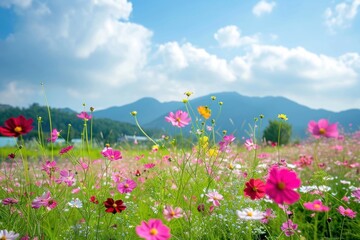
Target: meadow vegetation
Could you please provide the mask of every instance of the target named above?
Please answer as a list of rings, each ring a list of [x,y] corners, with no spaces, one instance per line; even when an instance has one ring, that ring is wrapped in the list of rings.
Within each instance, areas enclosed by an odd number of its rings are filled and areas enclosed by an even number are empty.
[[[287,116],[280,112],[277,119],[269,119],[277,124],[275,140],[269,141],[262,139],[263,134],[259,129],[266,116],[255,116],[254,123],[250,128],[248,137],[239,140],[225,129],[216,129],[216,119],[222,116],[212,116],[211,109],[227,103],[217,101],[215,96],[210,99],[211,106],[191,106],[191,93],[187,92],[183,101],[187,111],[170,112],[164,119],[164,125],[177,129],[177,137],[164,135],[159,139],[152,139],[138,124],[136,108],[132,113],[139,132],[148,137],[151,144],[143,146],[137,142],[98,145],[92,138],[91,129],[92,118],[91,111],[78,114],[78,120],[84,126],[78,137],[82,139],[80,144],[73,146],[67,137],[67,129],[59,129],[55,124],[49,127],[51,134],[45,137],[41,125],[45,122],[16,115],[5,121],[0,129],[0,134],[18,138],[18,146],[1,148],[0,199],[0,239],[145,239],[152,240],[177,239],[360,239],[360,222],[358,213],[360,209],[360,148],[360,131],[350,133],[340,132],[337,123],[330,123],[325,119],[309,119],[309,138],[299,143],[284,144],[281,140],[282,127],[286,126]],[[35,141],[24,140],[24,136],[33,131],[34,124],[38,126]],[[191,125],[191,142],[184,136],[183,127]],[[55,144],[58,138],[66,139],[63,145]]]

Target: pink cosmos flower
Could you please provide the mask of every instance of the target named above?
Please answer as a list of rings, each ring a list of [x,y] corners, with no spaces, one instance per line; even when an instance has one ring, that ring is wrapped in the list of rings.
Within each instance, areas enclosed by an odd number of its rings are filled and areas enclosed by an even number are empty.
[[[165,119],[166,121],[171,123],[172,125],[177,127],[180,128],[184,127],[189,124],[189,123],[191,120],[189,117],[188,113],[180,110],[178,110],[175,114],[172,112],[170,112],[168,116],[165,117]]]
[[[113,161],[117,160],[122,159],[122,155],[120,151],[116,150],[111,149],[113,148],[108,147],[103,150],[102,150],[101,154],[108,159],[108,160]]]
[[[79,114],[77,114],[77,117],[81,119],[84,119],[86,121],[90,120],[92,117],[92,115],[90,115],[87,113],[83,111],[84,112],[82,112]]]
[[[136,232],[138,236],[144,239],[149,240],[166,240],[171,238],[170,230],[167,226],[163,224],[161,220],[157,219],[150,219],[148,222],[142,221],[140,225],[136,227]]]
[[[321,119],[317,122],[313,121],[313,120],[308,123],[308,131],[316,138],[323,136],[327,138],[337,138],[339,134],[338,131],[337,127],[337,123],[333,124],[331,124],[325,119]]]
[[[76,182],[75,174],[71,173],[71,171],[69,170],[64,170],[60,171],[60,178],[55,180],[56,183],[61,184],[63,182],[69,186],[73,186]]]
[[[56,207],[57,206],[57,202],[51,198],[51,194],[50,191],[48,191],[41,196],[34,199],[32,203],[32,208],[38,209],[39,208],[43,206],[44,207],[48,210],[50,210]]]
[[[247,150],[249,151],[257,149],[258,147],[253,141],[252,139],[247,139],[244,144]]]
[[[153,163],[147,163],[149,164],[144,164],[144,166],[146,169],[150,169],[155,167],[155,164]]]
[[[281,227],[281,229],[287,237],[288,236],[292,236],[295,232],[295,231],[298,227],[298,225],[293,223],[291,219],[289,219],[289,220],[283,223]]]
[[[271,218],[275,218],[275,214],[274,216],[272,209],[268,208],[263,214],[263,219],[261,219],[261,222],[265,224],[267,224]]]
[[[297,176],[296,172],[289,170],[285,168],[279,168],[275,166],[270,169],[269,176],[266,183],[265,187],[265,191],[268,196],[278,204],[284,204],[282,203],[292,204],[299,200],[300,195],[292,189],[297,188],[301,186],[301,180]]]
[[[219,151],[224,152],[228,152],[229,150],[229,146],[235,139],[234,135],[230,134],[232,135],[227,135],[223,137],[223,141],[219,142]]]
[[[18,202],[19,201],[13,198],[6,198],[4,199],[0,202],[4,205],[8,205],[17,204]]]
[[[68,152],[73,149],[74,146],[70,145],[70,146],[65,147],[60,150],[60,155],[64,154]]]
[[[354,192],[353,190],[351,195],[357,199],[357,201],[360,201],[360,188],[355,189]]]
[[[129,179],[125,180],[125,181],[118,184],[117,188],[120,193],[129,193],[133,191],[137,186],[137,183],[134,181],[130,179]]]
[[[340,214],[344,216],[346,216],[350,218],[354,218],[356,217],[356,213],[358,213],[354,211],[349,208],[345,209],[343,206],[339,206],[339,208],[337,209]]]
[[[322,212],[326,212],[330,210],[330,208],[326,206],[323,205],[321,201],[322,200],[315,200],[312,202],[308,202],[304,203],[304,207],[309,210],[313,211]]]
[[[58,138],[60,135],[61,130],[60,132],[58,131],[56,130],[58,129],[53,129],[51,135],[51,137],[46,140],[49,142],[55,142]]]
[[[49,176],[54,172],[58,170],[58,168],[56,166],[56,161],[46,161],[46,162],[43,166],[42,164],[42,168],[41,170],[46,172]]]
[[[183,217],[183,211],[180,207],[176,207],[175,209],[171,206],[166,206],[164,210],[163,211],[164,216],[167,221],[169,221],[174,218],[179,218]]]
[[[217,192],[215,191],[211,192],[210,192],[205,195],[208,197],[207,203],[208,202],[212,202],[214,206],[220,206],[220,202],[218,201],[223,200],[223,196]]]

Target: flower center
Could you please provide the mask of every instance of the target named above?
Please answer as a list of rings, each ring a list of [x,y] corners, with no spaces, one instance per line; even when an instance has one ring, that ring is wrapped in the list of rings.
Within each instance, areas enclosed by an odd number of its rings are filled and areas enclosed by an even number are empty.
[[[176,119],[176,123],[177,121],[179,123],[181,120],[178,116]]]
[[[173,211],[171,211],[170,214],[171,216],[175,216],[175,212]]]
[[[253,216],[253,212],[247,212],[247,216],[252,217]]]
[[[252,189],[254,192],[258,192],[256,191],[258,190],[257,187],[253,187]]]
[[[6,240],[7,239],[6,236],[4,236],[0,238],[0,240]]]
[[[320,128],[319,131],[320,134],[323,135],[326,133],[326,129],[322,128]]]
[[[155,236],[158,234],[158,230],[154,228],[153,227],[150,231],[150,235]]]
[[[316,209],[320,209],[321,208],[320,204],[314,204],[314,208]]]
[[[117,206],[117,204],[115,203],[112,205],[115,209]]]
[[[280,181],[277,185],[278,189],[281,190],[285,189],[285,183],[281,182]]]
[[[14,131],[18,133],[21,133],[22,131],[22,127],[18,126],[14,128]]]
[[[125,184],[124,185],[125,188],[129,188],[129,186],[127,183]]]

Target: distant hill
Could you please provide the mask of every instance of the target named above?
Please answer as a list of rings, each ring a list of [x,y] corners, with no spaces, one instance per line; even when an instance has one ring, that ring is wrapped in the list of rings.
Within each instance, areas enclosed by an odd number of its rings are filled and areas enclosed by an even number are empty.
[[[263,123],[262,129],[268,125],[268,121],[277,118],[278,113],[285,113],[289,118],[288,122],[293,126],[293,139],[306,137],[307,124],[311,120],[317,120],[324,118],[332,122],[338,122],[341,127],[346,131],[357,130],[360,126],[360,109],[355,109],[339,112],[334,112],[322,109],[316,110],[299,104],[283,97],[250,97],[241,95],[235,92],[223,92],[221,93],[216,93],[193,99],[191,97],[189,102],[196,114],[197,114],[196,108],[201,105],[208,105],[212,111],[212,118],[216,118],[216,128],[218,131],[227,130],[229,133],[234,132],[240,137],[247,136],[246,131],[249,131],[249,124],[254,125],[254,117],[258,117],[261,113],[265,116]],[[132,123],[135,122],[129,112],[136,110],[138,113],[138,118],[143,127],[150,128],[157,128],[166,131],[174,131],[170,124],[164,121],[164,117],[170,112],[179,109],[185,109],[183,102],[167,102],[161,103],[155,99],[151,98],[143,98],[133,103],[118,107],[114,107],[96,112],[93,114],[98,117],[104,117],[115,120]],[[224,103],[220,114],[218,103],[220,100]],[[211,100],[211,96],[216,96],[216,101]],[[183,131],[187,133],[190,129],[188,128]],[[353,127],[348,127],[350,123]],[[210,121],[206,124],[210,125]]]

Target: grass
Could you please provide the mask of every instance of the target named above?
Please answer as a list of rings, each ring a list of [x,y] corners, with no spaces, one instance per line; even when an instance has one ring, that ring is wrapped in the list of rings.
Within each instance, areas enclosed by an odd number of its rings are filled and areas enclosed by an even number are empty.
[[[192,121],[193,131],[197,140],[189,143],[176,141],[167,137],[156,149],[132,144],[121,144],[111,147],[122,152],[122,159],[112,161],[102,155],[105,146],[93,146],[92,141],[87,139],[65,154],[59,154],[60,149],[68,145],[40,144],[36,141],[23,143],[21,148],[1,148],[0,199],[13,198],[17,203],[6,205],[0,204],[0,229],[17,232],[20,237],[27,236],[32,239],[139,239],[135,229],[141,222],[159,218],[170,230],[172,239],[356,239],[360,239],[360,221],[358,215],[354,218],[341,215],[337,209],[341,206],[360,212],[359,198],[354,195],[354,191],[359,188],[359,173],[360,139],[358,135],[346,135],[342,140],[321,138],[317,140],[312,138],[297,145],[292,145],[272,147],[254,140],[259,147],[248,151],[240,141],[235,141],[228,146],[227,151],[219,151],[219,143],[215,139],[214,130],[206,127],[201,121]],[[257,200],[252,200],[244,195],[245,183],[254,178],[266,182],[269,170],[275,164],[293,170],[301,180],[301,188],[295,190],[301,194],[300,200],[288,206],[286,211],[267,197]],[[264,212],[270,208],[273,215],[266,224],[257,220],[246,221],[238,218],[236,211],[250,208]],[[123,201],[126,206],[124,211],[114,214],[106,212],[104,203],[109,198]],[[49,209],[45,207],[33,208],[32,203],[38,197],[42,196],[46,192],[50,192],[52,201],[56,202],[56,207]],[[319,199],[331,209],[327,212],[315,212],[305,209],[303,203]],[[183,212],[181,216],[167,221],[163,213],[165,206],[180,207]],[[133,179],[138,186],[129,193],[119,193],[117,185],[127,179]],[[281,229],[282,224],[290,219],[298,226],[291,236],[286,236]],[[67,171],[75,179],[72,184],[59,183],[61,169]],[[220,205],[215,207],[206,194],[215,190],[224,197],[219,200]],[[47,161],[56,161],[56,168],[51,169],[49,173],[43,170]],[[68,203],[77,199],[82,203],[77,208]],[[300,163],[303,158],[310,160],[308,166]],[[15,159],[7,158],[8,154],[16,152]],[[188,105],[191,115],[197,114]],[[343,150],[333,149],[341,144]],[[145,165],[153,162],[154,166]]]

